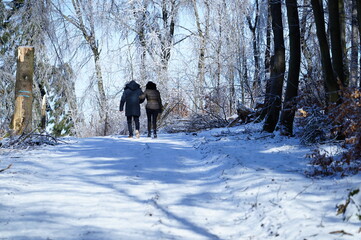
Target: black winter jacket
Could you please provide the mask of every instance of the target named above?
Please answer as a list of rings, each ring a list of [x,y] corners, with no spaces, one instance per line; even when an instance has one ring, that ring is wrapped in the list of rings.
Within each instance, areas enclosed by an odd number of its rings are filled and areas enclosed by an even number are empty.
[[[133,80],[130,82],[125,86],[123,94],[121,98],[119,110],[122,111],[124,110],[124,103],[125,105],[125,115],[128,116],[140,116],[141,112],[140,111],[140,105],[144,100],[143,101],[138,98],[143,94],[139,84]]]

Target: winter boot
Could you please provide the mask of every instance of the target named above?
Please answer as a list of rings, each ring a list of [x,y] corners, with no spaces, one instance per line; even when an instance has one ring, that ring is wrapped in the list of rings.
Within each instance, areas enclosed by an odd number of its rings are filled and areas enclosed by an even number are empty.
[[[128,138],[133,138],[133,130],[131,129],[129,129],[129,133]]]
[[[154,138],[157,138],[157,133],[155,129],[154,132]]]
[[[147,137],[151,137],[151,124],[152,123],[148,122],[148,127],[147,125],[148,132]]]
[[[139,130],[137,130],[135,131],[136,137],[136,138],[140,138],[140,135]]]

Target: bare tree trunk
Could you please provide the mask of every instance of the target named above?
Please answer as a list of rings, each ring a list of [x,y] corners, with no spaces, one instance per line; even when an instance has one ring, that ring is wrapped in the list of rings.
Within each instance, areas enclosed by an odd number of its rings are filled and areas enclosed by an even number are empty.
[[[94,48],[93,50],[94,56],[95,67],[97,79],[98,92],[99,100],[98,98],[99,104],[99,110],[100,118],[104,124],[103,126],[102,135],[106,136],[108,132],[109,124],[108,114],[108,109],[105,91],[104,88],[104,82],[103,82],[101,66],[100,61],[100,52],[98,48]]]
[[[165,71],[167,71],[168,67],[168,63],[171,55],[171,48],[173,41],[175,29],[175,23],[176,1],[174,0],[168,1],[170,0],[162,0],[162,11],[163,29],[166,29],[165,33],[160,35],[161,45],[161,49],[162,53],[161,56],[162,62],[162,66]],[[170,3],[170,10],[168,10],[168,3]]]
[[[339,97],[338,93],[339,87],[336,79],[334,75],[334,71],[332,66],[331,59],[329,51],[329,47],[326,34],[325,25],[324,15],[323,4],[322,0],[311,0],[312,7],[316,25],[317,33],[317,37],[318,37],[321,54],[321,59],[323,72],[325,80],[325,84],[326,96],[327,102],[335,103],[339,101]]]
[[[19,135],[23,133],[27,133],[31,132],[32,128],[32,117],[33,89],[34,60],[34,47],[18,47],[17,68],[15,90],[15,108],[10,128],[14,130],[14,134]]]
[[[343,49],[344,49],[342,38],[342,26],[340,12],[343,12],[339,5],[339,0],[334,0],[332,1],[328,1],[329,15],[329,24],[331,44],[332,59],[333,69],[335,70],[336,76],[340,82],[343,86],[347,86],[347,79],[345,74],[346,70],[345,65],[346,57]]]
[[[77,21],[78,22],[74,22],[74,20],[67,17],[68,21],[70,22],[81,31],[87,43],[91,49],[93,53],[96,74],[97,80],[98,94],[99,112],[100,118],[103,124],[103,128],[101,132],[102,135],[107,135],[108,129],[109,128],[108,109],[106,97],[102,75],[100,60],[100,50],[97,43],[95,35],[94,22],[92,12],[88,13],[88,16],[82,9],[82,0],[71,0],[76,13]],[[89,27],[85,27],[84,19],[89,21]],[[92,5],[92,1],[86,3]]]
[[[47,102],[47,98],[45,94],[42,99],[41,110],[41,129],[44,130],[45,130],[46,126],[46,119],[47,121],[46,114]]]
[[[240,100],[236,100],[238,105],[239,103],[243,105],[245,104],[245,79],[247,79],[248,78],[247,73],[247,63],[245,54],[245,50],[246,46],[244,46],[244,43],[237,45],[237,56],[236,60],[237,66],[235,69],[237,70],[237,78],[239,79],[240,93]],[[240,25],[240,36],[244,36],[244,27]],[[238,108],[238,106],[235,107]]]
[[[270,100],[270,110],[266,118],[263,128],[264,131],[270,132],[274,131],[278,121],[281,108],[282,93],[283,87],[284,76],[285,68],[285,52],[283,30],[281,2],[277,0],[270,0],[270,5],[272,20],[272,27],[274,38],[274,59],[272,67]]]
[[[252,100],[252,105],[254,105],[253,100],[258,98],[260,94],[261,82],[260,78],[259,49],[259,43],[257,35],[257,30],[259,22],[259,5],[258,0],[255,1],[256,7],[256,11],[254,23],[253,25],[252,22],[250,15],[247,18],[249,28],[252,33],[253,50],[254,60],[254,76],[252,89],[254,98],[250,99]]]
[[[308,46],[307,41],[305,38],[306,32],[309,27],[307,19],[309,16],[307,12],[304,12],[308,10],[304,10],[303,13],[301,20],[300,27],[301,30],[300,33],[301,49],[305,59],[307,63],[307,73],[306,78],[308,79],[312,79],[314,69],[313,67],[312,58],[312,54]],[[310,2],[310,0],[304,0],[303,3],[304,6],[307,6]]]
[[[344,81],[344,86],[348,86],[349,84],[350,79],[349,64],[349,59],[347,55],[346,28],[346,16],[344,0],[340,0],[338,1],[339,3],[340,22],[341,32],[340,30],[341,40],[343,61],[344,73],[345,80]],[[352,2],[350,3],[351,7],[349,8],[352,8]]]
[[[200,42],[199,44],[198,69],[197,78],[197,82],[195,85],[195,103],[196,111],[200,110],[203,111],[204,107],[203,101],[201,96],[204,92],[205,76],[205,62],[206,40],[207,35],[208,37],[209,17],[209,5],[208,0],[205,0],[206,8],[206,14],[205,18],[206,18],[205,30],[202,30],[198,8],[196,4],[196,0],[192,0],[196,21],[198,36]]]
[[[249,80],[248,74],[248,70],[247,59],[245,51],[246,46],[242,46],[242,73],[243,73],[240,79],[241,82],[240,83],[242,91],[241,94],[242,105],[245,105],[246,103],[245,98],[246,88],[248,84],[248,78]],[[252,99],[252,93],[250,90],[251,97]]]
[[[214,108],[214,112],[218,114],[222,111],[222,110],[226,112],[226,110],[221,106],[223,105],[222,101],[222,97],[220,96],[221,84],[221,76],[223,64],[221,61],[222,61],[222,48],[223,44],[222,39],[224,38],[223,35],[223,28],[222,24],[219,24],[217,32],[217,36],[215,46],[216,44],[215,55],[216,53],[215,60],[216,58],[215,66],[216,64],[215,77],[214,77],[216,81],[214,86],[212,87],[215,88],[215,97],[211,100],[216,102],[218,104],[215,104]],[[219,7],[218,12],[218,18],[217,20],[221,23],[224,14],[224,10],[223,12]]]
[[[146,81],[147,77],[146,70],[146,54],[147,50],[146,33],[145,25],[147,20],[146,17],[146,12],[147,6],[145,1],[144,3],[144,10],[141,14],[140,19],[138,19],[137,24],[137,26],[138,32],[137,32],[139,39],[141,51],[141,55],[140,57],[141,59],[140,74],[142,81]],[[136,9],[134,9],[134,13],[136,13]]]
[[[361,0],[356,0],[357,12],[358,25],[359,33],[359,45],[361,42]],[[361,76],[359,79],[359,85],[361,88]],[[360,70],[360,75],[361,73],[361,63],[359,64]]]
[[[266,42],[266,47],[264,63],[265,67],[266,85],[264,97],[264,102],[262,110],[259,118],[258,121],[262,121],[268,115],[270,102],[269,101],[271,86],[271,81],[270,76],[271,70],[270,65],[271,67],[271,55],[270,51],[271,47],[271,39],[272,21],[270,9],[270,7],[268,4],[267,19]]]
[[[351,51],[350,72],[350,82],[349,86],[352,87],[357,87],[358,81],[357,83],[358,75],[358,53],[359,49],[358,40],[357,17],[357,9],[356,0],[352,0],[351,17],[352,15],[351,26]]]
[[[282,135],[293,135],[293,123],[297,104],[296,99],[298,95],[299,76],[300,70],[301,55],[300,38],[300,32],[298,11],[297,0],[286,0],[287,13],[289,30],[290,51],[289,68],[288,74],[287,85],[284,102],[283,109],[280,122]]]
[[[234,83],[235,78],[234,75],[235,75],[233,67],[229,67],[228,73],[229,85],[229,93],[230,91],[229,98],[229,115],[232,115],[234,109],[235,95],[235,81]]]

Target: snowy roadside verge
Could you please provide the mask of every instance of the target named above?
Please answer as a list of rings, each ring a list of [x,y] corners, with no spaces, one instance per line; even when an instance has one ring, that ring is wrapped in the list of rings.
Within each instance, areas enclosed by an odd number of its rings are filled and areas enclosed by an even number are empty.
[[[355,206],[360,206],[359,195],[352,199],[355,203],[345,215],[337,215],[337,205],[344,201],[350,190],[360,187],[360,176],[351,176],[343,178],[328,177],[324,178],[307,178],[305,172],[310,170],[309,161],[306,156],[311,150],[307,147],[301,145],[297,139],[284,137],[272,134],[261,133],[257,124],[233,128],[215,129],[198,134],[195,146],[211,159],[221,162],[224,167],[222,174],[226,189],[244,213],[244,218],[239,220],[241,226],[253,227],[252,233],[256,231],[256,234],[249,234],[249,239],[267,239],[273,236],[282,239],[356,239],[361,238],[360,220],[355,217],[361,211]]]

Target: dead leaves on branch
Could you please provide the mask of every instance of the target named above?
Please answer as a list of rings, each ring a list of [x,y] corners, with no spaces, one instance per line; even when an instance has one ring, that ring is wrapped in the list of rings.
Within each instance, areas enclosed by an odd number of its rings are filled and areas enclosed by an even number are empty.
[[[327,140],[329,144],[338,144],[343,150],[337,154],[330,155],[321,153],[316,151],[309,156],[311,159],[311,164],[316,167],[313,175],[332,175],[341,173],[341,177],[350,174],[356,174],[361,171],[361,93],[360,89],[354,88],[343,88],[341,94],[341,103],[329,105],[325,110],[320,109],[316,110],[316,114],[311,114],[305,118],[313,124],[308,124],[302,138],[311,143],[325,143]],[[318,141],[309,141],[310,140],[318,140],[322,135],[322,142]],[[317,122],[313,120],[317,118]]]

